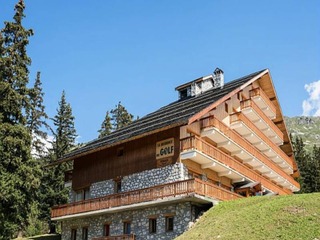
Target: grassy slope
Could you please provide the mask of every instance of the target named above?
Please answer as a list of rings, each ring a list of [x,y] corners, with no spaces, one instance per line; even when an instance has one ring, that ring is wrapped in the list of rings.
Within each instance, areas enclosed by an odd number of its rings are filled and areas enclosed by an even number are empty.
[[[175,240],[210,239],[226,239],[230,240],[249,239],[251,240],[256,239],[286,239],[290,240],[297,239],[308,239],[312,240],[316,239],[320,239],[320,193],[306,194],[285,196],[265,197],[257,197],[249,198],[233,201],[223,202],[206,212],[194,226],[188,231]]]

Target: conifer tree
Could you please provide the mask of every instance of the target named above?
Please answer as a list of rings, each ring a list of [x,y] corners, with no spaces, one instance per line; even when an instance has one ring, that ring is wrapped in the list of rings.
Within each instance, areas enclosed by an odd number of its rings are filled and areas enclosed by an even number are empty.
[[[48,128],[48,125],[46,121],[48,117],[45,111],[45,107],[43,104],[43,98],[44,94],[42,90],[42,85],[40,77],[40,72],[37,72],[36,80],[33,87],[29,91],[29,107],[27,110],[27,126],[32,135],[32,149],[38,157],[42,155],[45,151],[44,146],[42,139],[45,140],[47,137],[47,133],[43,131],[44,127]]]
[[[55,154],[55,159],[59,159],[60,158],[69,151],[75,146],[75,140],[77,136],[74,124],[74,119],[75,119],[72,113],[72,109],[70,104],[66,101],[65,91],[63,91],[62,94],[61,99],[59,102],[59,108],[57,109],[57,113],[53,119],[54,124],[56,128],[56,130],[54,133],[55,140],[53,145],[53,149]]]
[[[31,156],[31,135],[26,126],[26,118],[24,114],[29,104],[27,95],[28,91],[28,76],[29,72],[28,67],[32,60],[27,56],[26,47],[29,42],[28,38],[32,35],[32,30],[26,30],[22,25],[22,21],[25,7],[24,2],[21,0],[15,5],[15,13],[13,22],[5,22],[5,27],[1,30],[0,39],[0,190],[0,239],[10,239],[15,236],[20,235],[25,230],[28,223],[28,217],[35,194],[36,190],[40,183],[39,178],[40,172],[38,164]]]
[[[74,124],[74,117],[72,113],[72,109],[70,104],[66,100],[65,92],[63,90],[59,106],[57,112],[53,119],[53,122],[56,128],[53,132],[55,139],[53,142],[53,149],[47,157],[47,162],[52,162],[57,160],[72,149],[75,145],[75,140],[77,136]],[[62,163],[51,168],[45,170],[41,188],[43,206],[42,207],[42,218],[48,221],[51,233],[55,232],[55,222],[50,222],[50,208],[55,205],[59,205],[67,203],[68,197],[68,190],[64,186],[64,173],[71,168],[70,164],[66,163]]]
[[[317,147],[315,144],[312,151],[312,156],[310,160],[311,161],[310,164],[310,192],[320,192],[320,147]]]
[[[98,137],[100,138],[110,134],[112,130],[111,118],[109,114],[109,110],[108,112],[107,110],[105,118],[101,125],[101,129],[97,132],[99,132],[99,136]]]
[[[299,176],[298,181],[300,184],[300,192],[302,193],[309,192],[307,183],[309,164],[309,158],[310,158],[309,154],[305,151],[305,146],[301,137],[294,137],[292,140],[295,158],[300,172],[300,178]]]
[[[110,111],[111,115],[111,119],[113,127],[113,130],[117,130],[126,126],[130,124],[133,120],[133,115],[129,113],[126,109],[121,103],[120,100],[119,102],[115,107],[115,108]]]

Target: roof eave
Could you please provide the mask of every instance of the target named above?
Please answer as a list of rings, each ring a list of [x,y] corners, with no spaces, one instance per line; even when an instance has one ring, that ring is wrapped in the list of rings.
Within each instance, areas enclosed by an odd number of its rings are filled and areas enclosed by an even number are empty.
[[[223,102],[227,100],[232,96],[238,92],[242,90],[249,85],[266,74],[269,73],[269,69],[267,69],[262,72],[258,74],[254,77],[239,87],[235,89],[221,98],[210,105],[198,113],[189,118],[188,123],[189,124],[190,124],[198,120],[203,116],[209,112]]]

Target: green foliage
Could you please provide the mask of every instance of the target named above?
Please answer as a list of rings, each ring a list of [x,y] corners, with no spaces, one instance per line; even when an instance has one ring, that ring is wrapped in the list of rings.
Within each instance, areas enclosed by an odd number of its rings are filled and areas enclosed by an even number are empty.
[[[0,123],[0,157],[1,161],[0,172],[0,187],[1,191],[0,200],[0,223],[4,225],[0,229],[0,235],[3,239],[7,239],[13,235],[18,231],[23,231],[27,225],[27,221],[33,199],[35,198],[36,192],[40,184],[39,177],[42,175],[38,165],[38,162],[31,157],[30,152],[31,137],[28,131],[23,125],[17,124],[13,125],[8,123]]]
[[[45,111],[45,107],[43,104],[43,98],[44,94],[42,90],[42,85],[40,77],[40,72],[37,72],[37,76],[33,88],[30,89],[28,94],[29,100],[29,106],[26,111],[27,117],[27,126],[33,137],[32,148],[39,158],[44,152],[44,144],[41,139],[47,139],[47,133],[42,130],[44,127],[48,128],[46,121],[48,117]]]
[[[282,239],[290,240],[295,239],[320,239],[320,193],[313,194],[303,194],[282,196],[266,197],[256,197],[246,198],[238,200],[221,202],[216,206],[207,211],[191,229],[177,238],[177,240],[210,239],[230,240],[249,239],[265,240]]]
[[[28,67],[32,60],[27,56],[26,49],[29,42],[28,38],[33,34],[31,30],[26,30],[22,25],[22,21],[25,7],[23,1],[19,1],[15,7],[14,22],[5,22],[5,27],[1,30],[0,39],[0,187],[1,191],[0,196],[0,239],[9,239],[13,236],[23,232],[28,227],[28,220],[32,203],[40,183],[41,172],[37,161],[31,157],[31,135],[26,125],[26,118],[25,113],[29,107],[29,103],[28,94],[29,90],[27,86],[29,79],[29,72]]]
[[[98,129],[99,135],[98,137],[100,138],[110,134],[112,130],[111,118],[109,114],[109,110],[108,112],[107,110],[105,118],[101,125],[101,129],[99,131]]]
[[[30,214],[29,212],[28,219],[28,224],[26,228],[25,232],[27,236],[33,236],[41,234],[44,232],[47,232],[47,224],[44,222],[40,220],[40,210],[39,204],[37,201],[33,201],[31,205]]]
[[[62,164],[56,165],[49,168],[44,168],[42,182],[39,193],[41,201],[41,218],[48,222],[50,226],[50,232],[55,232],[55,223],[50,221],[50,207],[67,203],[68,197],[68,190],[64,186],[64,172],[73,167],[68,163],[64,163]],[[46,164],[52,163],[60,158],[75,146],[76,132],[74,125],[74,118],[70,104],[66,100],[65,92],[63,91],[57,112],[57,113],[53,119],[54,124],[56,128],[53,132],[55,138],[52,151],[48,154],[44,160]]]
[[[100,130],[98,130],[99,134],[99,138],[109,135],[110,133],[114,131],[122,128],[130,124],[133,120],[133,115],[129,113],[125,107],[119,102],[115,107],[114,109],[111,109],[111,112],[107,111],[103,122],[102,122]]]
[[[298,178],[301,188],[300,193],[320,192],[320,147],[314,146],[312,152],[308,153],[305,148],[305,145],[301,137],[294,137],[292,140],[294,151],[295,157],[300,173],[300,177]]]
[[[133,120],[133,115],[129,113],[123,105],[122,105],[120,101],[115,107],[115,108],[110,111],[111,115],[111,119],[113,128],[113,130],[117,130],[126,126],[130,124]]]
[[[28,80],[29,82],[28,75],[29,72],[28,67],[32,60],[27,56],[26,49],[29,42],[28,38],[34,34],[31,29],[27,30],[21,25],[24,14],[25,5],[23,1],[19,1],[15,7],[14,22],[5,22],[5,27],[1,30],[0,47],[0,52],[1,56],[0,61],[0,108],[1,118],[3,122],[18,123],[25,124],[25,118],[23,114],[23,108],[26,108],[28,104],[27,95],[28,90],[27,86]]]
[[[55,158],[58,159],[60,158],[69,151],[75,146],[75,140],[77,136],[74,124],[74,119],[75,119],[72,113],[72,109],[70,104],[66,101],[65,91],[63,91],[62,94],[61,99],[59,102],[59,108],[57,109],[57,113],[54,117],[53,120],[54,126],[55,124],[56,129],[54,133],[55,140],[53,145],[53,149],[55,154]]]

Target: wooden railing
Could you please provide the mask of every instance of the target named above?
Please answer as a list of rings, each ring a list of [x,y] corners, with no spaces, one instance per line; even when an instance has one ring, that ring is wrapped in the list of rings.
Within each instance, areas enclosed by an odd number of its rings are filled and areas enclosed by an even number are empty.
[[[276,108],[274,104],[273,104],[269,98],[261,88],[254,88],[256,89],[251,89],[249,92],[249,94],[251,98],[256,96],[260,96],[266,103],[270,109],[270,110],[276,114]]]
[[[241,197],[241,196],[225,189],[219,187],[213,184],[196,179],[192,179],[188,180],[180,181],[137,190],[121,193],[109,195],[103,197],[86,200],[64,205],[53,207],[51,213],[51,217],[54,218],[69,215],[94,211],[135,204],[169,197],[173,197],[194,194],[198,194],[220,200],[232,200]]]
[[[234,158],[208,143],[202,140],[198,136],[193,136],[181,140],[181,151],[192,150],[197,150],[208,156],[212,158],[216,161],[222,164],[227,166],[235,171],[240,173],[246,177],[254,181],[260,182],[264,187],[280,194],[289,194],[293,193],[288,189],[285,189],[275,184],[270,180],[255,171],[242,163],[234,159]],[[290,183],[292,179],[294,184],[295,185],[299,186],[299,184],[293,180],[290,176],[286,175],[286,178]]]
[[[275,125],[273,121],[268,118],[263,111],[259,108],[255,102],[249,99],[247,100],[241,101],[240,105],[242,110],[248,107],[252,108],[262,119],[276,134],[283,142],[283,134],[281,130]]]
[[[249,128],[264,142],[271,148],[273,149],[275,153],[285,161],[291,168],[293,167],[293,163],[291,158],[284,153],[278,146],[262,133],[262,131],[251,122],[243,113],[239,112],[240,113],[235,113],[231,115],[230,122],[231,123],[238,121],[241,121]]]
[[[223,134],[228,138],[235,142],[242,148],[246,151],[248,152],[254,157],[258,159],[264,164],[270,168],[276,173],[278,174],[292,184],[298,188],[300,188],[300,186],[298,182],[297,182],[279,166],[256,148],[247,140],[243,138],[240,134],[233,130],[217,119],[212,116],[202,120],[202,125],[201,123],[202,128],[210,127],[214,127],[218,129]],[[291,159],[280,150],[277,146],[274,146],[280,151],[275,152],[281,156],[281,157],[285,157],[286,160]],[[280,153],[278,152],[281,151]]]
[[[93,240],[135,240],[135,235],[133,234],[124,234],[122,235],[110,236],[106,236],[94,238],[91,239]]]

